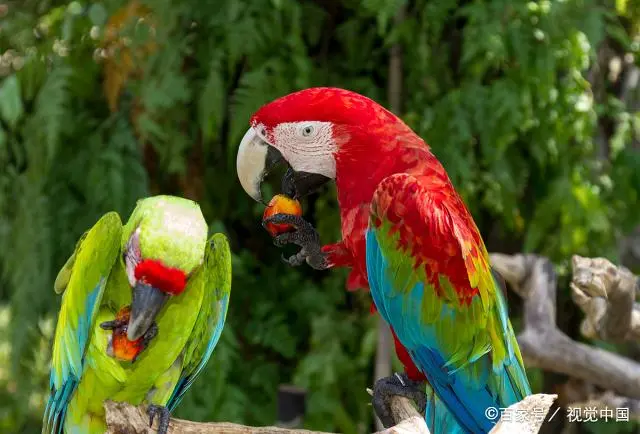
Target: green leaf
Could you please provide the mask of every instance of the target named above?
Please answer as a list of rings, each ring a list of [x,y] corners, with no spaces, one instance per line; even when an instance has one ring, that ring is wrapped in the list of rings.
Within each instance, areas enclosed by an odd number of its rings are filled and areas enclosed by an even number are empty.
[[[5,78],[0,86],[0,114],[4,120],[8,123],[11,129],[15,129],[18,122],[22,117],[24,113],[24,109],[21,96],[19,80],[15,74],[13,74]]]
[[[208,142],[215,139],[218,135],[219,129],[222,124],[225,110],[224,103],[226,99],[226,89],[225,89],[219,62],[213,61],[210,68],[209,73],[199,100],[199,121],[204,141]]]

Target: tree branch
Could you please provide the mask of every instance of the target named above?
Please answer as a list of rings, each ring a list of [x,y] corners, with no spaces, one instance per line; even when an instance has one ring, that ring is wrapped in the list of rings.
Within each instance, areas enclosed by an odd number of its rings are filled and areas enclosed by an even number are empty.
[[[490,434],[533,434],[537,433],[557,395],[549,395],[540,394],[529,396],[505,410]],[[273,427],[254,427],[224,422],[211,422],[203,423],[171,418],[167,434],[321,434],[333,434],[306,430]],[[136,407],[126,403],[106,401],[104,406],[108,428],[106,434],[157,434],[157,421],[150,427],[148,423],[149,419],[144,406]],[[373,434],[430,434],[424,419],[407,398],[396,396],[391,399],[391,411],[396,425],[387,429],[379,431]],[[533,420],[529,416],[537,413],[540,417],[539,420]],[[514,415],[522,414],[523,418],[519,421]]]
[[[572,260],[573,270],[573,279],[570,285],[572,290],[572,297],[574,301],[586,315],[581,327],[581,333],[588,338],[598,338],[606,341],[621,342],[640,339],[640,306],[635,302],[638,280],[629,270],[622,266],[617,267],[604,258],[585,258],[575,255]]]
[[[391,332],[389,326],[380,315],[377,315],[377,327],[378,335],[374,373],[374,382],[381,378],[390,376],[392,371],[392,358],[393,344]],[[374,419],[377,431],[383,430],[384,427],[374,411]]]
[[[640,365],[622,356],[575,341],[559,330],[556,324],[556,293],[557,277],[550,260],[536,255],[508,255],[493,253],[490,258],[494,267],[517,293],[524,299],[524,329],[517,339],[528,367],[536,367],[570,376],[567,395],[575,407],[602,409],[628,408],[630,419],[640,419]],[[573,256],[573,278],[571,285],[574,300],[587,316],[582,328],[585,335],[622,341],[640,338],[640,308],[634,301],[638,285],[636,277],[625,268],[615,266],[605,259]],[[556,396],[539,394],[529,396],[505,410],[491,434],[533,434],[538,432]],[[252,427],[229,423],[200,423],[171,418],[169,433],[195,434],[215,433],[244,434],[288,433],[327,434],[318,432],[271,427]],[[149,434],[157,432],[148,426],[148,418],[144,408],[108,401],[105,405],[108,428],[107,433]],[[405,397],[392,397],[392,410],[395,426],[375,434],[410,433],[429,434],[424,419]]]
[[[640,400],[632,399],[618,395],[611,391],[600,391],[593,385],[585,381],[574,378],[571,378],[564,384],[560,386],[560,392],[565,402],[565,407],[576,408],[580,408],[582,412],[589,409],[594,409],[600,411],[604,409],[610,409],[614,415],[617,409],[629,409],[629,420],[635,420],[640,421]]]
[[[535,367],[587,381],[605,390],[612,390],[616,393],[636,400],[640,398],[640,365],[631,360],[611,352],[574,341],[556,327],[556,291],[557,277],[550,260],[534,255],[506,255],[494,253],[490,256],[494,267],[518,294],[524,298],[524,330],[517,338],[528,367]],[[606,313],[598,319],[590,322],[598,325],[598,330],[604,330],[617,336],[625,333],[619,331],[627,325],[630,334],[634,321],[616,317],[633,317],[629,312],[634,304],[625,305],[620,300],[628,300],[631,280],[628,272],[615,267],[603,259],[590,260],[575,256],[573,262],[575,274],[572,287],[584,294],[584,290],[599,297],[609,296],[606,308],[598,310]],[[580,300],[584,304],[589,304],[587,295]]]
[[[403,70],[402,46],[398,41],[390,47],[389,59],[387,93],[390,110],[400,116],[402,107]],[[378,335],[375,364],[374,377],[374,383],[381,378],[390,376],[392,372],[393,342],[389,325],[383,320],[381,316],[377,315],[378,327]],[[406,4],[402,4],[398,9],[394,17],[394,26],[400,26],[405,19],[406,15]],[[373,415],[376,429],[380,431],[384,428],[382,423],[377,416],[374,410]]]
[[[221,434],[333,434],[299,429],[291,429],[275,427],[254,427],[225,422],[194,422],[171,417],[167,434],[210,434],[214,433]],[[153,426],[149,427],[149,419],[144,406],[136,407],[126,403],[110,401],[106,401],[104,405],[106,413],[106,419],[108,428],[106,434],[157,434],[158,421],[154,421]],[[403,397],[393,397],[391,403],[391,409],[395,419],[400,422],[394,426],[374,434],[430,434],[423,417],[418,413],[409,400]]]

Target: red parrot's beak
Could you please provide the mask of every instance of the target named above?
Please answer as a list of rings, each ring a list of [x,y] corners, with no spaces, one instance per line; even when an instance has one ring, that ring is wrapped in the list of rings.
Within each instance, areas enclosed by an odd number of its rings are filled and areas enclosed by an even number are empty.
[[[282,192],[288,196],[294,198],[299,199],[315,191],[325,184],[332,180],[332,179],[320,174],[299,171],[295,171],[290,167],[289,167],[282,179]]]
[[[266,205],[262,198],[261,185],[266,175],[276,166],[282,163],[287,163],[280,152],[260,137],[252,127],[245,134],[240,144],[236,161],[238,178],[245,192],[255,200]],[[290,197],[301,198],[314,191],[332,179],[320,174],[296,171],[289,167],[282,180],[282,192]]]
[[[266,205],[262,198],[261,189],[261,185],[265,177],[275,166],[284,161],[283,157],[278,150],[263,140],[257,133],[254,128],[249,128],[242,140],[238,149],[236,165],[238,178],[243,188],[247,194],[255,200]]]

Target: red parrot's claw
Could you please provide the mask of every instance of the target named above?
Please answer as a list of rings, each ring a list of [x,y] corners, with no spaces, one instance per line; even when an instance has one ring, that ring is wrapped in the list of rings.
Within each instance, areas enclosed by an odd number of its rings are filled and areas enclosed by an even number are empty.
[[[390,404],[390,398],[393,396],[402,396],[412,400],[415,402],[420,412],[424,413],[427,402],[427,396],[424,389],[424,383],[409,379],[405,373],[397,373],[391,376],[379,379],[374,386],[372,404],[377,415],[385,427],[388,428],[396,424],[392,416]]]
[[[290,214],[278,213],[280,214],[275,214],[266,218],[262,221],[262,225],[265,226],[270,223],[273,224],[288,224],[293,226],[297,230],[311,230],[315,231],[312,225],[308,222],[301,216]]]
[[[300,246],[301,250],[296,254],[291,256],[287,259],[283,258],[284,262],[292,266],[298,266],[305,262],[315,269],[319,270],[323,270],[328,268],[327,254],[323,252],[318,233],[312,225],[300,216],[284,214],[276,214],[262,221],[264,226],[269,223],[278,224],[291,224],[296,230],[280,234],[274,237],[273,241],[276,246],[281,247],[287,244],[294,244]]]

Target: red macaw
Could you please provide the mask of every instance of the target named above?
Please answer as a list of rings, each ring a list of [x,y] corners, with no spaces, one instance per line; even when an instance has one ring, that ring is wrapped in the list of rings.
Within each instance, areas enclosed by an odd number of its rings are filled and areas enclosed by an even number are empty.
[[[485,414],[488,408],[505,408],[531,393],[519,348],[507,314],[506,301],[491,268],[487,251],[474,221],[443,168],[426,143],[399,118],[372,100],[354,92],[335,88],[312,88],[290,94],[265,105],[254,114],[238,150],[237,169],[239,179],[245,191],[256,200],[261,201],[260,184],[272,166],[283,160],[290,166],[283,180],[284,193],[300,198],[330,180],[335,180],[341,217],[342,241],[321,247],[316,230],[300,216],[278,214],[269,218],[267,222],[292,224],[297,230],[276,236],[275,244],[295,243],[303,248],[288,260],[293,265],[307,264],[317,269],[345,266],[352,268],[348,281],[348,288],[368,287],[379,312],[392,328],[398,355],[405,366],[405,374],[397,374],[376,384],[373,404],[386,427],[391,423],[388,398],[394,393],[412,398],[422,406],[426,404],[426,421],[432,432],[489,432],[496,422]],[[419,388],[426,377],[429,383],[429,400]]]

